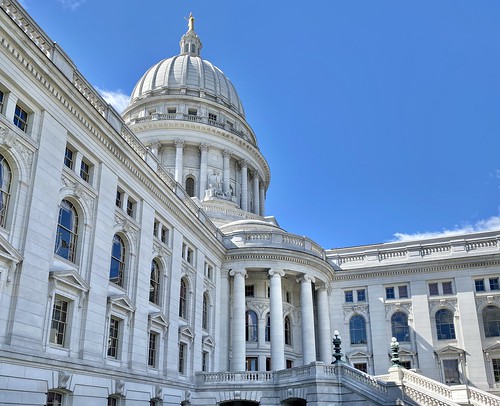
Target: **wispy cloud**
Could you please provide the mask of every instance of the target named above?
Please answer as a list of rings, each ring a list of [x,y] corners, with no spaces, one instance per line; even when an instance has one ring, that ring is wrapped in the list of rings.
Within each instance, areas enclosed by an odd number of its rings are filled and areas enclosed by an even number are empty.
[[[96,90],[101,94],[105,101],[112,105],[118,113],[122,113],[129,104],[129,95],[124,93],[120,90],[114,91],[107,90],[96,87]]]
[[[86,0],[58,0],[59,3],[66,9],[75,10],[83,4],[84,4]]]
[[[420,239],[447,237],[473,232],[500,230],[500,216],[493,216],[487,219],[478,221],[474,224],[470,225],[458,226],[450,230],[444,230],[437,232],[425,232],[412,234],[400,233],[394,233],[395,241],[412,241]]]

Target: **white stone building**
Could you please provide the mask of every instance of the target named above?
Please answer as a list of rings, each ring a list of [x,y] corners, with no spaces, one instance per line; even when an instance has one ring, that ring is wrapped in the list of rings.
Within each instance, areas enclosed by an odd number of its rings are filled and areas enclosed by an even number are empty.
[[[193,17],[180,42],[180,54],[154,64],[136,84],[128,107],[120,117],[81,75],[67,55],[37,25],[15,0],[2,0],[0,10],[0,405],[298,405],[373,404],[406,404],[458,404],[469,400],[476,404],[499,404],[493,393],[500,393],[500,232],[475,233],[457,237],[326,250],[313,241],[284,231],[264,210],[271,172],[246,117],[236,90],[223,72],[201,56],[202,44],[195,32]],[[345,363],[332,364],[334,330],[340,332]],[[399,340],[401,363],[409,370],[391,367],[390,338]]]

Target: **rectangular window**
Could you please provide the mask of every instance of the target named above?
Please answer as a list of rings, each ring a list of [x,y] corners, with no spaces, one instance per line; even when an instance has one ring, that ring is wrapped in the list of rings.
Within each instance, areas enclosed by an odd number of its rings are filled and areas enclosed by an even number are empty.
[[[245,297],[254,297],[254,285],[246,285],[245,288]]]
[[[46,406],[59,406],[63,404],[63,396],[62,394],[57,392],[56,392],[51,391],[47,392]]]
[[[363,363],[365,362],[361,363],[354,363],[353,366],[356,369],[361,371],[365,373],[367,373],[367,363]]]
[[[160,225],[158,221],[155,221],[153,227],[153,234],[155,237],[159,237],[158,236],[159,225]]]
[[[50,342],[60,346],[64,346],[65,344],[66,333],[68,320],[68,312],[69,302],[62,299],[63,298],[56,297],[54,301],[51,327]]]
[[[411,369],[411,361],[400,361],[400,365],[406,369]]]
[[[442,283],[443,295],[449,294],[453,294],[452,283],[453,282],[444,282]]]
[[[458,367],[458,360],[456,359],[451,359],[447,360],[443,360],[443,367],[444,371],[445,383],[449,385],[456,384],[460,384],[460,375]]]
[[[187,344],[183,343],[179,343],[178,365],[178,372],[182,375],[184,375],[186,371],[186,365],[187,348]]]
[[[492,359],[493,372],[495,381],[496,383],[500,383],[500,359]]]
[[[293,368],[293,361],[288,359],[286,361],[286,368],[288,369]]]
[[[118,399],[114,397],[108,397],[107,402],[107,406],[118,406]]]
[[[85,181],[89,183],[91,178],[91,166],[87,161],[82,159],[81,163],[80,172],[80,177]]]
[[[193,264],[194,260],[194,253],[192,249],[188,247],[186,255],[186,261],[191,264]]]
[[[119,334],[120,320],[114,317],[111,317],[110,320],[107,355],[113,358],[118,358],[119,344]]]
[[[258,371],[258,358],[256,357],[246,357],[246,371]]]
[[[65,150],[64,165],[67,167],[71,169],[73,169],[74,161],[74,152],[69,148],[67,146]]]
[[[203,372],[207,372],[208,370],[209,354],[207,351],[203,351],[202,354],[202,370]]]
[[[167,113],[170,114],[176,114],[177,111],[175,107],[171,108],[173,107],[169,107],[168,109],[167,107]]]
[[[352,303],[354,301],[353,296],[353,291],[351,290],[343,292],[345,293],[345,302],[348,303]]]
[[[17,105],[16,105],[13,122],[16,126],[22,130],[22,131],[27,132],[28,122],[28,112],[24,110],[21,106]]]
[[[269,371],[273,370],[271,369],[272,365],[271,363],[271,359],[270,357],[266,357],[266,371]]]
[[[409,297],[408,290],[408,286],[406,285],[401,285],[403,286],[398,286],[398,290],[399,298],[407,298]]]
[[[3,113],[4,103],[5,96],[3,91],[0,90],[0,114],[2,114]]]
[[[197,116],[197,109],[190,109],[192,108],[188,109],[188,115],[193,116]]]
[[[500,289],[499,282],[499,278],[497,277],[495,278],[489,278],[489,282],[490,288],[491,291],[498,290]]]
[[[286,292],[286,302],[290,304],[291,304],[291,292],[287,291]]]
[[[429,286],[429,295],[431,296],[435,296],[439,295],[438,283],[429,283],[428,288]]]
[[[385,288],[386,292],[386,299],[395,299],[395,292],[394,287],[387,287]]]
[[[213,113],[209,113],[208,116],[209,121],[211,121],[216,122],[217,120],[217,115]]]
[[[158,338],[158,334],[151,332],[149,334],[148,356],[148,366],[152,367],[156,367],[157,361],[157,352]]]
[[[475,291],[478,292],[483,292],[485,291],[485,287],[484,280],[482,279],[478,279],[474,281],[475,283]]]
[[[120,208],[122,208],[123,200],[123,192],[121,190],[117,190],[116,195],[115,205]]]
[[[162,225],[161,229],[160,238],[161,242],[166,244],[168,243],[169,229]]]
[[[361,289],[357,290],[357,300],[358,302],[362,302],[366,301],[366,294],[365,289]]]
[[[134,217],[135,207],[135,203],[132,199],[128,198],[127,200],[127,204],[126,211],[127,215],[131,217]]]

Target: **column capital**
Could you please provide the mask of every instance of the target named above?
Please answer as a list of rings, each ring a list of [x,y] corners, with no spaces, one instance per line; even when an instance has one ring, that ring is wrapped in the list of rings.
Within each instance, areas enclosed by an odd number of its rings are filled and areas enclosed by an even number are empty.
[[[180,139],[176,139],[174,142],[176,147],[179,148],[183,148],[185,144],[185,142],[184,141]]]
[[[228,158],[232,156],[232,155],[231,151],[227,150],[223,150],[222,153],[223,157],[224,157]]]
[[[296,279],[298,283],[313,283],[315,282],[315,278],[312,276],[305,274]]]
[[[229,275],[235,277],[233,276],[240,275],[246,278],[247,277],[247,273],[245,269],[238,269],[236,270],[232,269],[231,271],[230,269]]]
[[[248,166],[248,161],[245,159],[241,159],[239,162],[240,167],[243,168],[247,168]]]
[[[268,272],[268,273],[270,277],[277,276],[282,277],[286,274],[285,273],[283,270],[279,269],[270,269]]]
[[[205,143],[201,143],[199,147],[200,151],[208,151],[210,149],[210,145]]]
[[[260,176],[260,172],[257,170],[253,170],[252,172],[252,176],[255,178],[259,178]]]
[[[160,151],[162,147],[162,146],[161,142],[157,139],[156,139],[149,144],[149,148],[153,149],[157,149],[155,150]]]

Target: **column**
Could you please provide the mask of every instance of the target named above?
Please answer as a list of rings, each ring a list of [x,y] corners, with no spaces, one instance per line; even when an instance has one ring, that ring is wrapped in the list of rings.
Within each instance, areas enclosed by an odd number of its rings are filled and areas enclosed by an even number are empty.
[[[245,211],[247,211],[248,207],[248,188],[247,190],[248,183],[247,162],[246,160],[242,160],[241,162],[240,160],[241,170],[241,209]]]
[[[270,269],[269,273],[270,277],[270,337],[272,370],[280,370],[285,368],[284,347],[284,334],[283,311],[282,289],[281,284],[281,277],[285,275],[283,270]]]
[[[322,286],[317,289],[318,321],[319,359],[326,364],[330,364],[332,360],[331,331],[330,326],[330,320],[328,300],[328,292],[326,286]]]
[[[175,176],[175,181],[181,184],[182,184],[183,166],[183,155],[184,141],[180,140],[176,140],[175,143],[176,148],[175,165],[175,171],[174,178]]]
[[[233,309],[232,332],[232,371],[245,371],[246,351],[245,326],[245,283],[246,271],[244,270],[231,270],[229,275],[233,276]]]
[[[253,175],[253,185],[254,205],[253,212],[258,215],[260,214],[260,203],[259,182],[259,172],[254,170]]]
[[[300,285],[301,312],[302,316],[302,339],[303,365],[306,365],[312,362],[316,361],[315,334],[314,325],[313,303],[312,292],[312,286],[311,282],[314,282],[314,278],[305,274],[303,277],[299,279]]]
[[[260,189],[259,194],[260,192],[260,214],[261,216],[265,216],[265,189],[263,183],[264,182],[261,182]]]
[[[200,160],[200,176],[199,191],[199,195],[200,201],[204,199],[207,182],[207,163],[209,146],[206,144],[201,144],[199,148],[201,153]]]
[[[223,152],[223,192],[227,197],[230,193],[230,158],[231,154],[229,151],[225,150]]]

